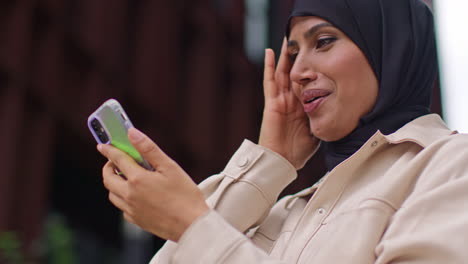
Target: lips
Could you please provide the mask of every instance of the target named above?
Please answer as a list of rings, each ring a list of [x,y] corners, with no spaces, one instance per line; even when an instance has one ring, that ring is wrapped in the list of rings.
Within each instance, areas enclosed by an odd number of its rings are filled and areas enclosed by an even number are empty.
[[[316,89],[308,89],[310,90],[305,90],[302,94],[302,99],[304,110],[305,112],[309,113],[317,109],[320,105],[326,98],[327,96],[331,94],[332,93],[326,90]]]

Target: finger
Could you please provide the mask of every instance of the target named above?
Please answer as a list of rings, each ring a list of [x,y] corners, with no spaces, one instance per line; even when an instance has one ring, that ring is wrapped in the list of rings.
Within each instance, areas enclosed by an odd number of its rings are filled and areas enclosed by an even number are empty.
[[[124,212],[123,215],[124,219],[128,222],[132,224],[136,225],[136,223],[134,219],[133,220],[133,216],[132,218],[128,213]]]
[[[125,175],[132,175],[132,171],[138,170],[142,169],[134,159],[133,159],[128,155],[122,151],[110,145],[104,144],[99,144],[97,148],[99,152],[107,158]]]
[[[265,50],[264,71],[264,93],[265,97],[269,97],[277,95],[276,94],[276,90],[277,90],[275,82],[275,64],[274,51],[271,49],[267,49]]]
[[[128,206],[126,202],[121,198],[117,195],[111,192],[109,192],[108,198],[111,203],[123,212],[125,213],[128,212]]]
[[[288,57],[287,46],[287,40],[288,39],[284,38],[281,51],[280,56],[278,63],[278,66],[275,73],[275,79],[277,82],[278,89],[290,90],[289,89],[290,85],[289,84],[289,75],[291,68],[291,64]]]
[[[111,168],[115,174],[121,177],[126,180],[127,180],[127,179],[123,173],[123,172],[109,160],[105,165],[103,168],[103,173],[106,166]],[[107,168],[106,169],[107,171]]]
[[[127,178],[124,174],[124,173],[119,170],[121,169],[118,169],[118,168],[114,166],[114,169],[113,169],[116,175],[117,175],[121,177],[126,180],[127,180]]]
[[[128,191],[128,185],[127,181],[118,175],[116,175],[114,171],[115,165],[111,162],[107,162],[102,171],[103,177],[103,182],[106,189],[120,197],[126,197],[126,195]]]
[[[136,128],[130,128],[128,131],[128,136],[130,141],[137,150],[142,156],[146,160],[151,164],[157,171],[160,166],[166,165],[173,162],[152,140]]]

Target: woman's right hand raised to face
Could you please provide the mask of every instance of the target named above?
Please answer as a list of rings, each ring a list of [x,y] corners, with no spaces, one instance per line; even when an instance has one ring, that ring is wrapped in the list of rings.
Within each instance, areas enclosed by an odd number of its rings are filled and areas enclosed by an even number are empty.
[[[264,94],[265,102],[262,123],[259,140],[259,145],[267,148],[281,155],[289,161],[297,170],[302,168],[305,164],[315,152],[319,144],[319,139],[312,135],[310,131],[308,118],[303,109],[302,104],[295,94],[292,88],[289,75],[292,66],[288,58],[286,40],[286,38],[283,43],[281,52],[277,68],[275,69],[275,56],[273,50],[269,49],[265,50],[264,82]]]

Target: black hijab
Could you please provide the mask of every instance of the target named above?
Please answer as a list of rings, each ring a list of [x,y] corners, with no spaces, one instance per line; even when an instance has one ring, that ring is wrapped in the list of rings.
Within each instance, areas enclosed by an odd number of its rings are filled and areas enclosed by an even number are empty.
[[[432,13],[426,5],[419,0],[296,0],[290,19],[296,16],[315,16],[323,18],[341,30],[362,50],[370,64],[379,82],[379,89],[377,101],[371,112],[361,118],[357,128],[347,136],[337,141],[331,142],[322,142],[327,167],[329,171],[354,153],[378,130],[385,134],[389,134],[397,130],[407,123],[416,118],[429,113],[432,89],[437,73],[437,63],[433,19]],[[289,37],[290,26],[288,22],[285,36]]]

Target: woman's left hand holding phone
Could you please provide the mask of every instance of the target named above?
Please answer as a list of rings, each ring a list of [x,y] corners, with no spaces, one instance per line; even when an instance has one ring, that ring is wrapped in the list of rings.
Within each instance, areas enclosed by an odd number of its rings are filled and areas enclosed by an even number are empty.
[[[156,171],[150,171],[143,168],[129,156],[111,145],[99,144],[98,149],[100,153],[109,159],[102,169],[104,186],[109,190],[109,200],[122,211],[126,220],[137,225],[159,237],[177,242],[185,231],[196,218],[208,212],[209,208],[202,193],[197,186],[182,168],[162,151],[153,141],[135,128],[128,130],[129,140],[145,159],[154,167]],[[116,167],[124,174],[127,179],[119,176],[114,172]]]

